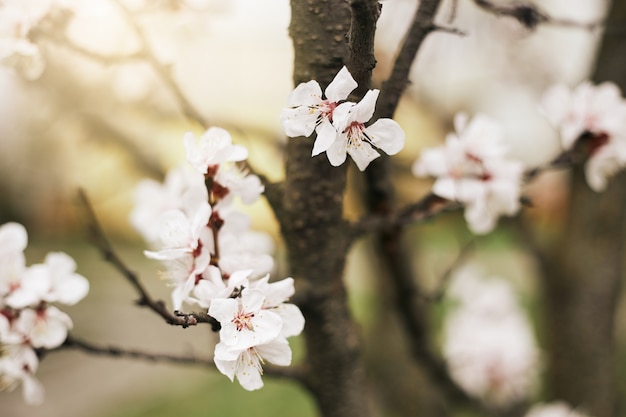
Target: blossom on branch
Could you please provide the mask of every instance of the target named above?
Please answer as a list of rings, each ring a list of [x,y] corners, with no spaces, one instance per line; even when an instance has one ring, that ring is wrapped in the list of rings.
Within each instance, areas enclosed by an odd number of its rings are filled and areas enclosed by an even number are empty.
[[[560,134],[562,147],[567,152],[581,151],[583,159],[587,160],[585,171],[587,182],[594,191],[601,192],[607,187],[607,179],[626,166],[626,101],[622,98],[620,90],[615,84],[608,82],[595,86],[588,82],[584,82],[572,90],[564,85],[555,85],[548,89],[542,98],[541,109],[548,119],[558,130]]]
[[[141,181],[135,194],[136,206],[131,215],[131,221],[150,243],[155,246],[155,250],[143,252],[149,257],[165,263],[167,280],[173,286],[172,297],[174,309],[181,311],[185,305],[194,305],[203,309],[220,324],[220,340],[215,347],[214,360],[218,369],[232,380],[236,377],[246,390],[262,388],[262,364],[266,361],[286,367],[291,361],[291,350],[286,338],[300,334],[304,326],[304,317],[298,307],[287,302],[294,292],[294,283],[292,277],[270,284],[269,275],[275,263],[270,255],[275,246],[267,234],[251,230],[250,220],[235,204],[236,198],[246,205],[256,201],[265,189],[258,177],[243,170],[235,162],[246,160],[248,152],[244,147],[232,144],[230,135],[223,129],[213,127],[203,134],[198,142],[191,133],[184,136],[187,160],[194,170],[189,176],[180,168],[168,174],[164,185],[151,181]]]
[[[346,155],[350,155],[362,172],[368,166],[370,162],[381,155],[374,148],[381,149],[391,156],[397,153],[404,147],[405,139],[405,134],[402,128],[392,119],[385,118],[379,119],[367,128],[364,124],[369,121],[374,114],[376,101],[380,90],[369,90],[358,104],[348,102],[343,103],[336,108],[333,123],[337,132],[334,142],[330,145],[326,151],[328,158],[332,166],[339,166],[345,161]]]
[[[288,108],[282,110],[281,119],[286,135],[290,137],[310,136],[315,130],[318,136],[313,149],[313,156],[323,152],[334,141],[335,130],[332,125],[334,111],[341,101],[346,100],[351,93],[358,85],[344,65],[324,92],[325,100],[322,96],[321,88],[318,82],[314,80],[299,84],[288,97]]]
[[[500,215],[514,215],[520,208],[520,189],[524,167],[520,162],[509,159],[499,126],[487,116],[478,114],[470,122],[465,114],[457,114],[454,120],[455,132],[447,135],[445,145],[441,147],[426,149],[413,166],[413,174],[419,177],[433,176],[437,178],[432,189],[433,193],[443,198],[465,204],[465,217],[471,230],[478,234],[488,233],[494,228]]]
[[[290,137],[309,136],[315,131],[317,135],[312,152],[313,157],[325,151],[331,165],[338,166],[344,163],[347,155],[351,156],[362,172],[372,160],[381,155],[373,148],[380,149],[391,155],[398,153],[404,146],[405,134],[401,127],[393,120],[386,118],[380,119],[368,127],[364,125],[373,117],[379,90],[369,90],[360,103],[343,102],[358,85],[344,65],[325,91],[326,100],[322,98],[321,86],[314,80],[298,85],[288,98],[288,108],[282,110],[281,119],[285,132]]]
[[[89,284],[86,278],[75,272],[76,264],[70,256],[61,252],[51,252],[45,258],[45,263],[26,266],[23,252],[27,245],[28,238],[25,228],[17,223],[8,223],[0,227],[0,389],[13,388],[21,383],[25,401],[30,404],[40,404],[43,400],[43,389],[34,376],[38,366],[39,360],[33,349],[54,349],[64,342],[73,324],[69,316],[49,303],[57,303],[73,305],[85,297],[89,289]]]

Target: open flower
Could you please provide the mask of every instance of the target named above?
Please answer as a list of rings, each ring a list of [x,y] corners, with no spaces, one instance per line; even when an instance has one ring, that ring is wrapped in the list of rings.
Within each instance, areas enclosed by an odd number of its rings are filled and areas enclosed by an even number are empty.
[[[445,146],[425,150],[413,166],[413,174],[419,177],[432,176],[437,178],[433,186],[432,192],[440,197],[465,204],[465,217],[473,233],[483,234],[492,231],[500,215],[514,215],[520,208],[519,200],[522,174],[524,170],[522,163],[506,158],[506,151],[498,125],[486,116],[477,114],[469,123],[465,114],[458,114],[454,120],[456,132],[447,135]]]
[[[251,347],[267,343],[279,336],[282,326],[282,318],[274,312],[262,309],[265,297],[262,291],[248,288],[243,290],[239,298],[214,299],[209,309],[209,314],[221,323],[220,342],[233,349],[245,350]]]
[[[626,166],[626,101],[622,98],[620,90],[615,84],[608,82],[595,86],[589,82],[585,82],[572,90],[563,85],[556,85],[548,89],[542,98],[541,109],[551,123],[559,130],[562,145],[565,151],[581,150],[587,162],[585,169],[586,178],[589,185],[594,191],[603,191],[606,187],[608,178]]]
[[[224,162],[233,162],[245,160],[248,156],[248,152],[245,147],[238,145],[233,145],[231,137],[227,130],[217,127],[211,127],[196,141],[194,134],[189,132],[185,135],[183,140],[186,151],[187,159],[191,165],[203,174],[206,174],[211,167],[215,167]]]
[[[250,391],[262,388],[263,384],[262,378],[263,370],[262,366],[265,361],[281,366],[286,366],[290,365],[292,356],[291,349],[286,339],[280,337],[263,344],[254,346],[244,350],[235,349],[223,343],[216,344],[214,359],[216,366],[220,372],[227,376],[232,381],[236,377],[243,388]]]
[[[326,98],[322,98],[322,90],[317,81],[313,80],[298,85],[288,97],[288,107],[281,112],[281,121],[288,137],[310,136],[315,129],[318,135],[312,153],[313,157],[325,150],[333,143],[336,131],[332,124],[334,110],[342,100],[346,99],[358,85],[344,65],[324,92]]]
[[[371,161],[380,156],[374,147],[382,150],[391,156],[397,153],[404,147],[405,139],[405,134],[402,128],[393,120],[386,118],[379,119],[370,126],[365,127],[365,123],[369,121],[373,115],[377,99],[379,94],[379,90],[369,90],[358,104],[348,102],[340,104],[334,111],[333,124],[338,134],[326,150],[328,159],[333,166],[340,166],[345,160],[348,153],[362,172]]]

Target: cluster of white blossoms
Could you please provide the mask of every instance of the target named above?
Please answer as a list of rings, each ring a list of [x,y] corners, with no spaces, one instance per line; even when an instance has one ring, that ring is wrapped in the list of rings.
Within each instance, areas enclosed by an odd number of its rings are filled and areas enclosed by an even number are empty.
[[[184,136],[188,165],[171,170],[162,184],[150,179],[142,181],[136,188],[136,205],[131,215],[131,223],[156,250],[144,252],[150,258],[162,261],[166,269],[165,275],[173,288],[172,299],[175,310],[181,310],[184,304],[208,309],[208,313],[220,323],[220,340],[215,349],[214,360],[218,369],[232,380],[236,377],[245,389],[252,390],[262,387],[262,363],[267,361],[276,365],[287,366],[291,361],[291,350],[285,338],[302,333],[304,319],[298,307],[286,302],[294,293],[294,282],[291,277],[269,284],[269,272],[273,269],[272,242],[268,235],[250,230],[250,219],[234,205],[236,197],[245,204],[252,204],[265,190],[258,177],[242,171],[237,163],[247,159],[248,153],[244,147],[233,144],[229,133],[223,129],[212,126],[198,140],[191,132]]]
[[[413,166],[413,174],[419,177],[431,176],[437,178],[431,191],[437,196],[464,204],[465,208],[464,214],[470,228],[474,233],[481,234],[490,232],[495,226],[500,215],[515,215],[520,208],[520,192],[524,168],[522,163],[508,158],[507,151],[500,128],[494,121],[485,115],[478,114],[469,122],[466,114],[460,113],[454,119],[455,133],[448,134],[444,146],[424,150]]]
[[[52,349],[61,345],[67,338],[68,330],[72,328],[72,321],[68,315],[50,303],[57,303],[72,305],[84,298],[90,289],[87,279],[75,272],[76,264],[69,255],[59,252],[48,253],[43,263],[26,266],[23,252],[27,245],[27,233],[24,227],[17,223],[8,223],[0,226],[0,389],[14,388],[21,382],[25,401],[30,404],[40,404],[43,400],[43,389],[35,377],[39,362],[36,349]]]
[[[562,146],[566,152],[579,148],[586,160],[585,173],[588,184],[595,191],[602,191],[607,187],[607,179],[626,166],[626,101],[622,98],[620,90],[615,84],[608,82],[595,86],[588,82],[584,82],[572,90],[563,85],[556,85],[547,90],[543,97],[541,105],[543,112],[552,124],[559,130]]]
[[[540,361],[540,355],[531,325],[526,315],[519,306],[512,288],[506,281],[495,279],[481,279],[475,271],[463,270],[456,274],[449,291],[449,295],[458,302],[458,306],[446,316],[444,327],[444,341],[443,352],[452,377],[466,392],[495,406],[507,406],[528,398],[537,383]]]
[[[325,151],[332,166],[339,166],[345,162],[347,155],[351,156],[358,168],[363,172],[370,162],[380,156],[376,149],[380,149],[390,155],[398,153],[404,146],[405,134],[402,128],[393,120],[386,118],[379,119],[367,128],[364,124],[372,118],[379,93],[377,89],[369,90],[359,103],[345,101],[351,93],[358,85],[344,65],[324,92],[324,99],[319,83],[314,80],[299,84],[288,97],[288,107],[282,110],[281,119],[286,135],[290,137],[310,136],[315,130],[317,135],[312,152],[313,157]]]

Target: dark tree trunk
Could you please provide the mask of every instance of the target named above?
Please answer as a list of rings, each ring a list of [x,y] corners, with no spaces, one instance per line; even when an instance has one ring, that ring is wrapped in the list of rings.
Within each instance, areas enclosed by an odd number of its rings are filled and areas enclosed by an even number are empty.
[[[566,229],[547,251],[542,263],[543,280],[546,300],[548,354],[549,358],[548,379],[550,396],[564,400],[596,417],[615,417],[617,408],[617,360],[615,348],[615,317],[624,269],[624,240],[626,229],[626,175],[622,174],[610,181],[608,189],[601,193],[594,192],[587,185],[582,167],[576,167],[571,178],[571,195]],[[611,80],[619,84],[623,92],[626,85],[626,45],[623,41],[623,31],[614,29],[620,28],[626,18],[626,1],[620,0],[614,2],[598,59],[595,81]]]
[[[280,219],[293,274],[309,296],[302,308],[306,318],[305,336],[306,340],[308,365],[307,383],[317,400],[324,417],[366,417],[370,415],[367,402],[365,376],[358,331],[348,309],[345,286],[342,279],[349,242],[343,217],[343,197],[346,181],[346,164],[340,167],[332,167],[324,154],[311,158],[313,138],[295,138],[288,141],[287,148],[286,175],[283,201],[284,219]],[[295,54],[294,81],[296,85],[313,79],[318,81],[323,90],[347,61],[348,51],[346,36],[350,27],[351,15],[348,1],[291,0],[292,18],[290,28]]]

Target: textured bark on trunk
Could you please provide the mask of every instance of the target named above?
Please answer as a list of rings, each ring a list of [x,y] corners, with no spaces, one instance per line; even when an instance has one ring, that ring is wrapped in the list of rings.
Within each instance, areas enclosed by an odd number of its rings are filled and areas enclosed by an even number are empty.
[[[307,383],[316,398],[323,417],[366,417],[370,415],[368,410],[364,368],[360,350],[359,334],[348,309],[345,286],[342,279],[349,242],[345,223],[342,217],[347,163],[340,167],[331,167],[324,153],[312,159],[311,154],[313,138],[294,138],[287,142],[286,176],[283,200],[284,218],[280,220],[289,255],[292,273],[310,296],[302,307],[306,320],[305,332],[308,366]],[[340,0],[291,0],[292,17],[290,31],[294,47],[294,84],[316,79],[324,89],[348,59],[346,35],[350,27],[351,15],[348,2]]]

